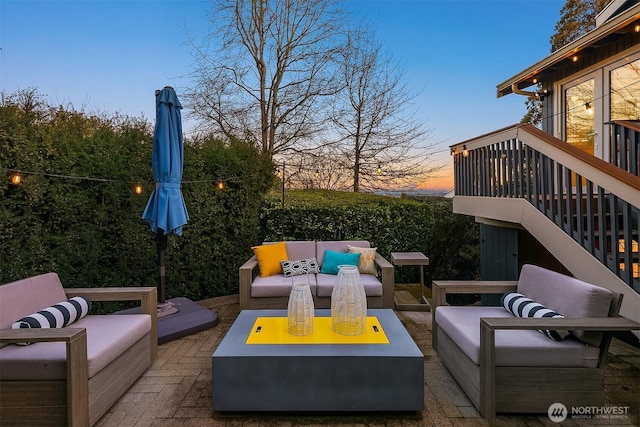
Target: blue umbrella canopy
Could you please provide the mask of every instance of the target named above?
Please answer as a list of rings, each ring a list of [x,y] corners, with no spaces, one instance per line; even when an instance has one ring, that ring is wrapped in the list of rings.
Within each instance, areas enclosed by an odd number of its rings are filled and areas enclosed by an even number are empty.
[[[182,235],[182,228],[188,221],[189,217],[180,187],[182,178],[184,151],[181,116],[182,107],[173,88],[167,86],[161,90],[156,91],[156,121],[154,133],[152,160],[153,173],[156,184],[155,188],[150,197],[142,216],[149,224],[152,230],[156,235],[156,244],[158,257],[159,289],[159,297],[160,303],[165,303],[165,276],[164,255],[167,244],[167,234],[172,233]]]
[[[182,178],[184,151],[182,130],[181,111],[182,107],[174,89],[168,86],[160,91],[156,91],[156,121],[154,134],[152,160],[153,172],[156,185],[147,204],[142,217],[150,224],[151,230],[157,234],[159,229],[164,234],[173,233],[177,235],[182,235],[182,228],[188,221],[189,217],[180,187]]]

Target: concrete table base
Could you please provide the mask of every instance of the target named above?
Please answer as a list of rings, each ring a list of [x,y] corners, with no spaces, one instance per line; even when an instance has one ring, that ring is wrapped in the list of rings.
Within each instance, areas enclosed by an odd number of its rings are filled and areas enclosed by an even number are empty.
[[[418,411],[424,408],[424,362],[422,354],[392,310],[369,310],[368,315],[377,317],[389,340],[389,344],[285,344],[244,344],[257,317],[264,316],[286,316],[286,310],[244,310],[238,317],[214,353],[212,359],[212,406],[214,411],[240,412],[244,411],[331,412],[350,411]],[[316,310],[316,316],[330,316],[330,310]]]

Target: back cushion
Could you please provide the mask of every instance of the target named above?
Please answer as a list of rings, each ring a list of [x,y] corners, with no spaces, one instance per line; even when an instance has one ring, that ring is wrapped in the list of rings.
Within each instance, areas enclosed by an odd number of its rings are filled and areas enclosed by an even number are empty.
[[[367,241],[318,241],[316,244],[317,260],[319,265],[323,266],[322,265],[324,261],[324,254],[325,250],[329,250],[346,253],[348,252],[347,244],[354,246],[366,248],[370,248],[370,243]]]
[[[57,303],[68,300],[57,273],[48,273],[24,279],[6,284],[0,286],[0,328],[5,329],[10,328],[11,324],[23,317],[31,314]]]
[[[287,241],[286,243],[287,253],[290,261],[294,261],[316,257],[315,246],[315,241]]]
[[[538,302],[568,318],[589,317],[608,317],[613,294],[609,290],[565,275],[532,265],[523,265],[518,284],[518,292]],[[601,333],[592,333],[586,334],[581,331],[574,331],[573,334],[585,342],[594,345],[599,346]]]

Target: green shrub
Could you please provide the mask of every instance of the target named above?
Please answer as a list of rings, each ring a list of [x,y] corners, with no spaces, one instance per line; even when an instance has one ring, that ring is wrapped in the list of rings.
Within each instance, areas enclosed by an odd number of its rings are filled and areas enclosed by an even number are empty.
[[[48,106],[35,91],[28,90],[4,98],[0,108],[0,172],[4,175],[0,187],[0,284],[55,270],[66,287],[156,286],[157,277],[155,236],[141,216],[154,185],[151,164],[153,129],[145,120],[118,116],[107,118]],[[169,235],[165,260],[168,298],[179,296],[199,300],[238,292],[238,268],[252,255],[251,246],[268,240],[369,240],[388,260],[391,251],[421,251],[430,258],[427,280],[477,277],[480,233],[472,218],[453,214],[451,200],[442,198],[402,199],[366,194],[326,191],[287,191],[283,210],[281,191],[274,191],[274,166],[270,159],[248,144],[235,140],[225,144],[214,138],[200,138],[185,142],[185,162],[182,188],[190,219],[181,236]],[[396,282],[418,282],[417,268],[401,267],[396,270]],[[25,170],[21,186],[9,184],[10,170]],[[143,195],[133,193],[134,183],[143,183]],[[225,189],[216,188],[222,180]]]
[[[408,198],[396,198],[367,194],[318,190],[286,190],[283,210],[281,191],[273,191],[267,199],[260,215],[260,237],[262,241],[294,240],[369,240],[388,261],[391,252],[410,251],[423,252],[430,260],[430,265],[427,269],[427,283],[434,279],[473,278],[478,277],[479,261],[479,228],[470,217],[452,213],[452,200],[440,197]],[[396,282],[419,282],[419,269],[412,267],[401,267],[396,269]]]
[[[69,287],[156,286],[157,278],[155,236],[141,216],[154,185],[151,164],[153,130],[144,120],[125,117],[105,118],[49,107],[32,91],[5,98],[0,108],[0,164],[4,178],[0,186],[0,284],[53,270],[58,273],[64,285]],[[263,196],[273,186],[273,163],[253,147],[240,141],[224,144],[211,137],[185,143],[185,162],[182,188],[190,219],[181,236],[169,235],[166,255],[167,297],[183,296],[196,300],[238,292],[238,267],[248,256],[257,233],[256,223]],[[10,185],[8,169],[25,171],[22,185]],[[144,194],[138,195],[133,192],[133,183],[144,183]],[[222,179],[225,183],[225,190],[219,190],[216,185]],[[92,177],[100,179],[78,179],[74,177]]]

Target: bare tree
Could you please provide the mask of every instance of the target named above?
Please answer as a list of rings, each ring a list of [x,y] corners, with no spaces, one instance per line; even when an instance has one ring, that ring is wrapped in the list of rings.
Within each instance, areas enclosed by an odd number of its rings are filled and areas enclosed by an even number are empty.
[[[338,90],[331,65],[341,43],[339,39],[341,16],[336,0],[299,1],[295,0],[212,0],[211,33],[201,47],[196,48],[195,86],[186,92],[196,117],[208,127],[207,131],[252,141],[271,156],[286,152],[299,143],[310,140],[315,133],[322,129],[322,122],[326,120],[324,98]]]
[[[406,83],[403,69],[375,38],[372,32],[362,29],[349,32],[346,46],[340,53],[339,76],[346,86],[337,97],[332,120],[339,139],[333,145],[338,148],[352,173],[353,191],[373,191],[391,187],[404,188],[418,180],[422,180],[440,168],[429,165],[429,158],[434,145],[426,142],[432,130],[425,127],[425,123],[416,119],[415,112],[410,109],[416,95],[410,93]]]

